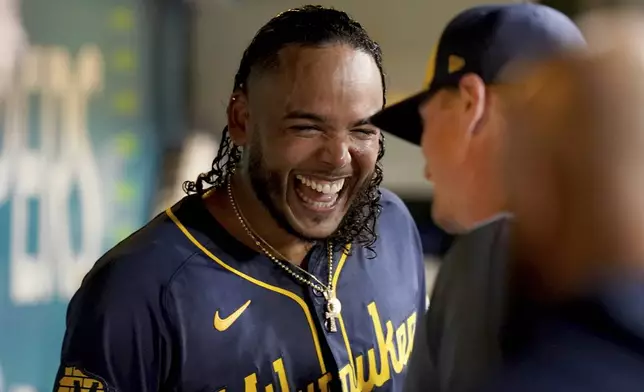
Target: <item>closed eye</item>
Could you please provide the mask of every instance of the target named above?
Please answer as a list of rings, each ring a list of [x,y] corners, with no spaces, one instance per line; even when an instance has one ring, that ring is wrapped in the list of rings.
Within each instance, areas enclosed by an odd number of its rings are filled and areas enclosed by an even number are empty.
[[[372,128],[356,128],[351,131],[354,136],[355,137],[359,139],[366,140],[370,140],[377,135],[379,131],[376,130]]]
[[[377,134],[377,131],[373,129],[365,128],[361,128],[359,129],[355,129],[351,130],[354,132],[358,132],[367,135],[373,135]]]
[[[291,130],[298,134],[306,135],[308,134],[322,132],[322,130],[318,127],[314,125],[294,125],[289,127]]]

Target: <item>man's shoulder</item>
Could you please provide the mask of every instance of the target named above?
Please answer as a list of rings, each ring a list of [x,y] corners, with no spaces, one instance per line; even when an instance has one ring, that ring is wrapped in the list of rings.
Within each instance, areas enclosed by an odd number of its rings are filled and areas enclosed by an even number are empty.
[[[391,191],[385,188],[380,187],[380,191],[381,195],[380,203],[383,209],[383,211],[392,209],[395,210],[402,211],[408,214],[408,210],[404,202],[398,195]]]
[[[399,256],[406,255],[405,257],[396,257],[401,262],[408,263],[413,259],[420,266],[424,267],[423,248],[417,226],[410,212],[404,202],[395,194],[388,190],[381,188],[381,198],[380,202],[382,209],[377,224],[379,254],[388,254],[388,252],[393,252]]]
[[[404,243],[406,247],[411,241],[418,249],[422,249],[417,226],[408,208],[401,198],[394,193],[381,187],[381,197],[380,202],[381,208],[381,213],[378,219],[378,235],[387,242],[400,243]]]
[[[380,188],[381,196],[380,203],[381,209],[380,221],[388,224],[392,222],[398,223],[402,223],[406,225],[412,224],[415,228],[414,220],[409,210],[403,200],[393,192],[384,188]]]
[[[477,225],[459,238],[463,241],[470,241],[479,239],[494,238],[500,236],[507,236],[512,219],[512,215],[508,213],[501,213]]]
[[[511,216],[502,215],[486,221],[469,232],[458,237],[445,257],[435,282],[430,310],[427,316],[427,327],[431,356],[439,365],[438,378],[445,384],[462,385],[471,385],[480,375],[488,372],[498,364],[500,353],[500,347],[496,337],[500,334],[504,313],[507,294],[506,278],[508,243],[508,235]]]
[[[507,215],[499,215],[467,233],[457,237],[452,246],[445,256],[436,283],[435,292],[440,292],[447,289],[452,290],[464,290],[468,285],[461,284],[468,280],[474,280],[470,283],[480,282],[477,286],[481,286],[486,280],[499,275],[504,275],[509,248],[509,237],[511,216]],[[458,280],[459,284],[454,283],[454,279]],[[497,283],[496,278],[494,283],[488,282],[487,284]]]
[[[197,251],[186,238],[184,234],[171,217],[168,212],[186,208],[184,199],[170,209],[159,214],[143,227],[113,247],[98,260],[83,281],[83,285],[95,283],[101,281],[105,284],[122,286],[124,281],[136,281],[139,287],[146,284],[161,286],[166,285],[174,275]]]
[[[456,237],[452,247],[445,257],[446,262],[454,258],[459,258],[465,255],[470,255],[479,258],[490,255],[491,251],[501,250],[505,251],[509,241],[510,226],[512,217],[508,214],[500,214],[478,225],[467,233]]]

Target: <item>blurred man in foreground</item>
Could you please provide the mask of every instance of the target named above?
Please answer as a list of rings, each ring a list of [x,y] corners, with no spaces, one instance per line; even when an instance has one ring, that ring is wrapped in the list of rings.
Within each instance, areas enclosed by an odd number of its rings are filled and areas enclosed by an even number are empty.
[[[453,19],[444,30],[430,65],[427,89],[419,94],[386,109],[372,118],[374,125],[414,143],[421,144],[426,159],[425,176],[434,182],[433,218],[446,230],[465,235],[458,239],[446,257],[437,278],[425,327],[418,334],[408,382],[408,390],[455,392],[467,391],[477,385],[499,366],[502,358],[501,342],[506,302],[506,254],[508,250],[507,202],[503,174],[503,148],[507,134],[520,131],[520,124],[509,124],[513,77],[512,68],[533,61],[547,59],[571,47],[584,46],[584,41],[577,27],[564,15],[548,7],[531,4],[515,4],[496,6],[481,6],[464,11]]]
[[[575,54],[543,65],[526,84],[524,109],[515,111],[526,129],[509,137],[509,183],[510,205],[515,214],[513,237],[518,284],[524,296],[524,318],[511,327],[528,333],[521,349],[489,391],[500,392],[634,392],[644,390],[644,119],[642,112],[644,100],[644,44],[640,43],[644,30],[644,18],[634,23],[631,15],[627,18],[602,18],[602,24],[590,24],[589,37],[597,37],[603,42],[588,41],[592,54]]]

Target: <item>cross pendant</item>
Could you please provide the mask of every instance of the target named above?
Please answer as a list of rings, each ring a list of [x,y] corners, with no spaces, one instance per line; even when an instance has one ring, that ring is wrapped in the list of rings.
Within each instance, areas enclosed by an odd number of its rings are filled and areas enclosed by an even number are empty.
[[[329,332],[337,332],[336,318],[338,318],[341,312],[341,305],[340,301],[336,297],[334,292],[330,291],[324,296],[328,298],[327,299],[325,318],[326,318],[327,328]]]
[[[334,333],[332,332],[337,332],[337,329],[336,320],[334,316],[327,312],[325,316],[326,316],[326,320],[327,328],[328,331]]]

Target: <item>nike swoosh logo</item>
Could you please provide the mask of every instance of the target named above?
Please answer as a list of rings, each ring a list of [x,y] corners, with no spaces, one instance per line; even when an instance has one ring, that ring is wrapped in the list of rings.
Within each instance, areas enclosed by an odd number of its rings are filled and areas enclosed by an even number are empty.
[[[251,303],[251,300],[248,300],[247,302],[227,317],[222,319],[219,315],[219,313],[217,310],[214,317],[214,328],[219,331],[222,332],[226,331],[243,313],[248,307]]]

